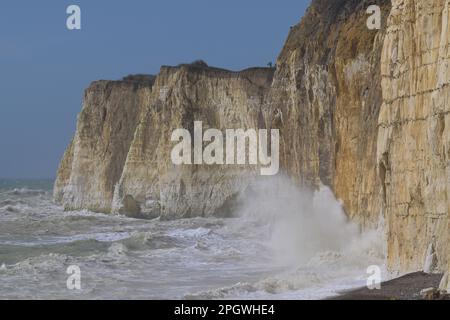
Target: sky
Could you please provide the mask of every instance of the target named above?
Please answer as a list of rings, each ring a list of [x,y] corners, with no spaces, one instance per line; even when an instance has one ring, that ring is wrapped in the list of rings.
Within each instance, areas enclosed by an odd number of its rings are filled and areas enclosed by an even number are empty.
[[[0,178],[54,178],[60,160],[75,131],[77,114],[81,111],[83,90],[94,80],[105,79],[117,80],[127,75],[136,73],[157,74],[161,65],[175,65],[202,59],[212,66],[235,70],[256,66],[265,66],[270,62],[275,62],[292,25],[298,23],[310,1],[305,0],[92,0],[0,0]],[[67,17],[66,8],[71,5],[78,5],[81,9],[81,30],[68,30],[66,24]]]

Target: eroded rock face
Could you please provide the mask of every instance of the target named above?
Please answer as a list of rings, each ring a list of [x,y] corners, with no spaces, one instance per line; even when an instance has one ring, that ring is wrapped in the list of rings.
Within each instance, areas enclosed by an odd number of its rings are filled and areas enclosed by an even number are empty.
[[[63,204],[66,209],[87,209],[97,212],[110,212],[113,195],[114,186],[119,181],[138,121],[141,108],[150,92],[153,81],[152,78],[127,78],[122,81],[96,81],[85,92],[83,108],[78,118],[77,129],[74,139],[65,154],[58,171],[54,192],[56,201]]]
[[[113,205],[114,211],[128,214],[122,199],[131,196],[140,206],[140,216],[149,218],[153,217],[174,218],[226,214],[225,203],[237,194],[243,191],[257,174],[256,167],[247,166],[201,165],[185,165],[177,166],[171,163],[171,151],[175,144],[171,140],[172,132],[176,129],[187,129],[192,132],[195,121],[202,121],[204,130],[211,128],[222,130],[231,129],[265,128],[261,109],[265,95],[271,84],[273,73],[273,69],[261,68],[250,69],[240,72],[233,72],[208,67],[202,64],[195,64],[176,67],[163,67],[157,78],[151,95],[142,109],[138,126],[125,165],[120,181],[117,185]]]
[[[370,4],[377,4],[382,8],[383,16],[387,17],[390,7],[390,0],[372,1],[314,1],[299,25],[293,27],[277,62],[277,70],[268,100],[269,107],[274,115],[281,111],[282,120],[274,119],[272,126],[281,128],[282,144],[280,153],[283,168],[295,179],[303,185],[315,187],[321,184],[329,185],[334,191],[337,197],[343,201],[346,211],[350,217],[367,227],[372,227],[378,223],[380,212],[379,181],[376,172],[376,161],[377,121],[382,100],[381,86],[380,59],[385,29],[369,31],[366,25],[367,17],[366,10]]]
[[[175,129],[186,129],[193,131],[194,121],[202,121],[204,130],[215,128],[220,130],[229,129],[266,128],[262,108],[265,96],[271,84],[274,70],[269,68],[257,68],[234,72],[209,67],[203,63],[163,68],[155,80],[139,76],[129,77],[117,82],[94,82],[86,92],[83,109],[79,117],[76,134],[61,163],[54,191],[56,201],[63,204],[66,209],[88,209],[101,212],[115,212],[139,218],[151,218],[155,217],[174,218],[227,214],[225,203],[245,189],[257,173],[257,167],[250,166],[192,165],[174,166],[171,161],[171,151],[174,145],[170,138]]]
[[[417,270],[422,267],[428,246],[433,245],[436,251],[437,261],[440,270],[444,269],[448,261],[449,226],[448,217],[450,210],[450,90],[449,50],[450,34],[448,1],[440,0],[421,1],[417,0],[394,0],[383,50],[381,66],[382,75],[383,104],[380,112],[377,159],[382,186],[388,235],[388,263],[393,270],[410,271]]]

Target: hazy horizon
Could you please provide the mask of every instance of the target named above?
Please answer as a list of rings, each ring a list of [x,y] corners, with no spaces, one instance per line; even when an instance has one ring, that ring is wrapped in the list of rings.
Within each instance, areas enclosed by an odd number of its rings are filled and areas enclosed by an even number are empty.
[[[235,70],[256,66],[266,66],[268,62],[275,62],[291,26],[299,22],[310,0],[286,0],[276,5],[266,0],[241,2],[234,0],[225,3],[202,0],[191,2],[173,0],[135,1],[62,1],[50,0],[37,2],[5,0],[0,5],[0,63],[1,67],[0,84],[3,90],[0,100],[0,146],[2,153],[0,160],[0,177],[12,179],[51,179],[55,177],[58,164],[75,131],[77,114],[81,111],[83,91],[93,81],[101,79],[115,80],[130,74],[157,74],[161,65],[175,65],[202,59],[212,66]],[[66,28],[66,8],[72,4],[80,5],[82,12],[82,30],[70,31]]]

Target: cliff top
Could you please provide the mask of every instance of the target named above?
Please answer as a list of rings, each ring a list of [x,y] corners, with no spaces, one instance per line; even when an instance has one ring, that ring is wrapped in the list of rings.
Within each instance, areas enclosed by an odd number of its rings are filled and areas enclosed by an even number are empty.
[[[135,74],[137,75],[129,75],[123,78],[122,81],[140,83],[138,84],[143,84],[152,85],[154,82],[156,78],[156,76],[155,75],[139,74]]]
[[[238,71],[234,71],[210,66],[205,62],[201,60],[198,60],[194,62],[189,64],[181,64],[177,66],[162,66],[161,69],[160,74],[173,72],[184,71],[190,74],[204,75],[213,78],[239,78],[243,77],[248,79],[253,82],[261,83],[262,80],[265,83],[271,83],[276,69],[268,67],[253,67],[245,69]]]
[[[276,69],[268,67],[252,67],[238,71],[234,71],[216,67],[209,66],[207,63],[202,60],[198,60],[189,64],[180,64],[176,66],[171,66],[163,65],[160,70],[160,74],[176,72],[181,71],[185,71],[190,74],[201,74],[213,78],[237,78],[244,77],[253,82],[260,83],[271,83]],[[90,87],[98,85],[114,85],[131,84],[137,86],[153,86],[154,83],[158,75],[141,74],[131,74],[119,80],[98,80],[91,83]]]
[[[327,59],[323,59],[322,52],[326,57],[328,51],[335,50],[340,51],[339,56],[354,58],[356,54],[366,52],[371,50],[376,32],[369,32],[366,26],[367,15],[366,10],[369,5],[379,5],[383,12],[382,16],[387,17],[391,4],[391,0],[313,0],[310,6],[301,20],[297,25],[292,26],[285,44],[278,58],[278,63],[282,63],[289,55],[292,51],[299,50],[300,55],[304,55],[307,50],[317,54],[315,63],[328,64]],[[336,42],[339,37],[347,39],[343,42],[344,46],[338,47]],[[347,25],[341,29],[345,23]]]

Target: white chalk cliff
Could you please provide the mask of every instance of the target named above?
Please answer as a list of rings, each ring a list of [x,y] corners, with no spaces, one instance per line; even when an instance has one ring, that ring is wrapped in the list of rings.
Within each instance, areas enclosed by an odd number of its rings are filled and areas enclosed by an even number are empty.
[[[194,121],[202,121],[208,129],[252,128],[279,129],[281,135],[280,154],[281,170],[299,185],[315,188],[322,184],[330,186],[343,205],[347,215],[364,229],[374,227],[382,217],[387,237],[388,265],[392,271],[407,272],[428,269],[434,272],[450,271],[450,104],[450,49],[449,3],[444,0],[314,0],[300,23],[292,28],[274,68],[257,68],[234,72],[209,67],[202,62],[174,67],[162,67],[158,76],[132,76],[119,81],[96,81],[87,89],[75,136],[61,162],[55,185],[55,200],[67,209],[86,209],[108,213],[112,212],[145,218],[160,216],[164,218],[222,215],[232,212],[233,201],[260,173],[254,166],[173,165],[170,156],[172,131],[179,128],[192,129]],[[383,18],[381,30],[369,30],[366,25],[368,5],[380,5]],[[442,280],[442,288],[449,288],[448,276]]]

